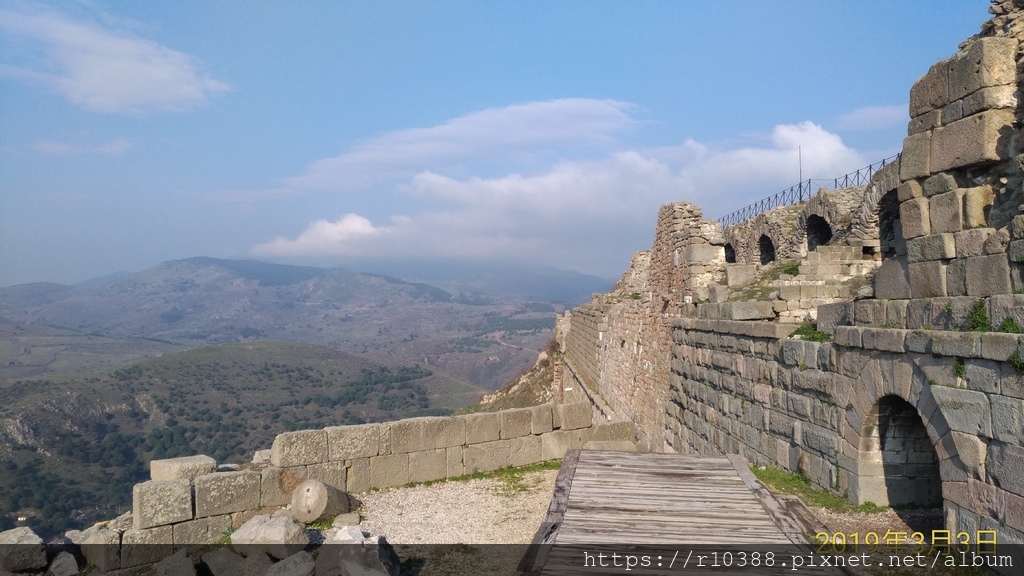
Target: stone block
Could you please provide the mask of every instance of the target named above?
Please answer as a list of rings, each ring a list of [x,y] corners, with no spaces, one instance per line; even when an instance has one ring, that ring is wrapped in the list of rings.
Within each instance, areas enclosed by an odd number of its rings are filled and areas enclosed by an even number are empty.
[[[928,331],[922,330],[909,330],[905,339],[905,345],[908,352],[913,352],[923,354],[931,353],[931,337]]]
[[[172,525],[172,542],[176,547],[184,545],[207,545],[219,543],[231,527],[231,515],[221,515],[192,520]]]
[[[401,486],[410,482],[409,453],[400,453],[389,455],[383,455],[370,458],[370,484],[372,488],[381,488]]]
[[[150,461],[151,480],[166,480],[185,479],[192,482],[196,477],[216,471],[217,462],[211,457],[203,455],[192,456]]]
[[[862,328],[849,326],[840,326],[836,328],[834,338],[836,344],[848,347],[860,347],[862,343],[861,336]]]
[[[726,283],[729,288],[739,288],[750,284],[756,277],[758,266],[753,264],[749,265],[741,264],[731,264],[726,266]]]
[[[1024,447],[1024,400],[997,395],[990,395],[993,434],[993,439]]]
[[[943,120],[943,124],[949,124],[958,120],[964,117],[963,110],[963,102],[960,100],[955,100],[941,110],[941,116]]]
[[[707,244],[693,244],[685,247],[682,252],[686,262],[691,263],[697,263],[712,262],[717,263],[725,261],[724,246],[719,246]]]
[[[472,444],[493,441],[500,439],[501,429],[501,418],[499,413],[478,413],[461,416],[465,420],[467,444]]]
[[[981,335],[981,341],[982,345],[981,356],[984,358],[997,361],[1006,361],[1017,351],[1021,340],[1017,334],[1012,334],[993,332],[988,332]]]
[[[575,402],[577,403],[563,404],[556,405],[556,409],[560,414],[561,430],[572,430],[591,427],[593,419],[593,410],[588,402]]]
[[[944,173],[939,173],[925,179],[922,185],[922,193],[924,197],[929,198],[936,195],[953,191],[958,188],[956,181],[951,175]]]
[[[959,100],[983,88],[1016,83],[1016,64],[1017,40],[1010,38],[985,37],[977,39],[951,59],[949,64],[948,97],[950,101]]]
[[[255,510],[260,508],[260,474],[253,471],[239,471],[235,472],[220,472],[201,476],[195,479],[195,509],[197,518],[234,513],[249,510]]]
[[[133,500],[132,520],[134,529],[139,530],[193,519],[193,512],[192,489],[189,481],[184,479],[177,480],[149,481],[134,485],[132,494]]]
[[[511,440],[500,440],[491,442],[469,445],[464,449],[464,457],[465,473],[470,474],[493,471],[511,465]]]
[[[857,301],[853,303],[855,324],[859,326],[872,326],[884,324],[886,315],[886,302],[882,300],[874,300],[870,299]]]
[[[309,538],[303,526],[295,521],[291,516],[281,516],[257,515],[246,522],[230,536],[232,547],[238,552],[246,556],[259,556],[264,553],[279,559],[283,559],[304,549],[309,543]]]
[[[518,467],[536,463],[542,461],[542,441],[541,436],[532,435],[515,438],[511,441],[510,450],[510,461],[512,466]]]
[[[45,569],[47,565],[46,548],[42,539],[28,527],[16,527],[9,530],[0,531],[0,573],[7,574],[11,572],[24,572]]]
[[[930,161],[933,131],[911,135],[904,139],[900,164],[900,181],[906,181],[929,176],[932,172]]]
[[[447,477],[450,478],[459,477],[465,475],[464,458],[464,447],[452,447],[446,449],[446,457]]]
[[[391,424],[391,452],[397,454],[457,446],[461,446],[466,443],[466,422],[463,418],[451,417],[423,417],[400,420]]]
[[[634,423],[630,420],[622,420],[624,421],[612,422],[605,424],[597,424],[592,427],[593,433],[590,440],[599,441],[622,441],[635,442],[636,428]]]
[[[967,261],[964,259],[955,259],[950,261],[947,267],[947,293],[953,297],[961,297],[967,295],[966,287]]]
[[[528,408],[522,408],[518,409],[510,409],[499,412],[501,424],[501,439],[507,439],[530,435],[532,432],[532,411]]]
[[[938,386],[933,386],[931,390],[939,410],[952,431],[988,437],[992,436],[991,408],[986,394],[974,391]]]
[[[910,282],[912,298],[920,298],[943,297],[947,295],[946,288],[946,276],[945,265],[938,261],[932,261],[908,264],[908,274]]]
[[[912,263],[955,258],[956,254],[956,246],[954,234],[949,233],[941,233],[912,239],[907,242],[907,263]]]
[[[1000,109],[983,112],[957,121],[931,132],[931,158],[930,169],[938,172],[1004,160],[1008,158],[1009,145],[1014,120],[1013,111]]]
[[[447,448],[430,451],[414,452],[409,454],[409,482],[423,482],[443,479],[447,477]]]
[[[1008,256],[1010,261],[1019,263],[1024,261],[1024,240],[1014,240],[1009,243]]]
[[[364,424],[358,425],[328,427],[324,429],[327,438],[328,452],[328,460],[336,462],[350,459],[377,456],[380,452],[380,424]]]
[[[910,298],[911,294],[907,262],[901,258],[891,258],[884,260],[876,272],[874,289],[876,298],[883,299],[905,299]],[[821,313],[821,307],[819,307],[819,318]]]
[[[279,506],[286,506],[290,501],[292,491],[300,484],[307,479],[307,468],[303,466],[296,467],[280,468],[271,466],[260,471],[261,477],[260,487],[261,485],[260,507]]]
[[[904,239],[911,239],[930,234],[929,201],[925,197],[914,198],[902,203],[899,208],[903,234]]]
[[[532,416],[531,427],[532,434],[537,435],[549,432],[553,430],[553,424],[552,417],[553,405],[549,403],[529,408]]]
[[[834,335],[835,327],[842,325],[847,325],[849,321],[848,303],[844,302],[822,304],[817,307],[817,330]],[[907,297],[909,297],[909,282],[907,285]],[[878,290],[876,283],[876,295]]]
[[[542,442],[542,456],[543,460],[559,460],[563,458],[568,450],[572,448],[572,434],[568,431],[555,430],[554,432],[541,436]]]
[[[969,116],[986,110],[997,109],[1013,109],[1017,107],[1016,87],[1013,83],[1008,85],[986,87],[964,98],[963,103],[963,110],[964,116]]]
[[[874,328],[864,328],[862,332],[862,347],[884,351],[897,352],[901,353],[905,351],[905,340],[908,330],[896,329]]]
[[[749,320],[772,319],[776,316],[774,309],[771,302],[757,301],[749,302],[735,302],[722,304],[725,308],[725,318],[733,320]]]
[[[1024,474],[1020,474],[1024,467],[1024,447],[999,441],[992,441],[989,446],[986,461],[986,470],[996,485],[1018,496],[1024,496]]]
[[[907,311],[909,300],[890,300],[886,306],[885,325],[898,328],[906,328],[907,324]]]
[[[940,126],[942,121],[941,110],[936,109],[930,111],[910,120],[908,124],[907,134],[912,135],[928,131]]]
[[[324,462],[326,463],[310,465],[307,468],[307,480],[317,480],[326,485],[342,491],[347,491],[347,467],[344,462]]]
[[[965,258],[983,255],[983,249],[985,242],[994,231],[990,228],[966,229],[954,234],[956,247],[956,258]]]
[[[271,464],[278,467],[287,467],[321,463],[326,461],[328,453],[327,435],[324,430],[301,430],[303,431],[286,432],[276,436],[271,449]]]
[[[998,363],[991,360],[979,359],[967,359],[965,363],[963,379],[963,384],[967,389],[992,394],[997,394],[999,390],[1000,371],[1000,367]]]
[[[81,532],[79,538],[72,539],[74,543],[80,545],[82,552],[88,563],[105,572],[109,572],[120,567],[120,554],[121,534],[104,526],[93,526]]]
[[[123,569],[155,563],[173,554],[173,531],[171,526],[160,526],[142,530],[128,530],[122,534],[120,566]]]
[[[948,86],[949,70],[949,60],[943,60],[931,66],[928,72],[916,81],[911,87],[909,112],[912,118],[916,118],[931,111],[945,107],[949,102]]]
[[[1010,271],[1007,255],[998,255],[974,257],[967,259],[967,267],[966,286],[968,296],[977,297],[982,297],[1000,294],[1007,294],[1011,292]]]
[[[995,199],[994,192],[990,186],[979,186],[977,187],[967,188],[964,193],[964,228],[971,229],[988,226],[988,216]]]
[[[360,458],[351,460],[347,462],[348,469],[346,482],[347,492],[354,494],[368,492],[372,487],[369,458]]]
[[[933,235],[945,232],[955,232],[963,229],[963,191],[958,189],[934,196],[929,199],[930,228]]]
[[[931,348],[932,353],[944,356],[964,358],[979,357],[981,350],[981,338],[979,333],[961,332],[935,331],[931,336],[932,339]]]

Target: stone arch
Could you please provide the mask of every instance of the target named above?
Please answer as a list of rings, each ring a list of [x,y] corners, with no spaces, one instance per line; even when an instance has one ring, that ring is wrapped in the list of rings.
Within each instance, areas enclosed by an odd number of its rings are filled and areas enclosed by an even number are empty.
[[[899,202],[896,190],[891,190],[882,196],[878,203],[878,231],[879,251],[883,260],[906,253],[899,213]]]
[[[758,245],[760,258],[760,262],[763,266],[776,260],[776,253],[775,244],[767,234],[762,234],[758,241]]]
[[[832,227],[826,219],[816,214],[812,214],[807,217],[806,226],[807,247],[808,251],[813,251],[819,246],[827,245],[831,242],[833,234]]]
[[[725,259],[725,263],[737,263],[737,257],[735,249],[731,243],[726,243],[724,247]]]

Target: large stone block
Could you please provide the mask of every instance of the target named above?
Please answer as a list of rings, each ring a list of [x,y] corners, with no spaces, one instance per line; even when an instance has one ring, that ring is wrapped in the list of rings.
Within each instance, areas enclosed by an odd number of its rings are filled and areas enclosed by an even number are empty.
[[[481,472],[488,472],[511,465],[511,440],[501,440],[497,441],[470,445],[464,449],[465,473],[470,474]]]
[[[46,548],[42,539],[27,527],[18,527],[0,532],[0,570],[4,573],[30,571],[46,568],[47,564]]]
[[[171,526],[160,526],[143,530],[127,530],[122,536],[120,565],[121,569],[155,563],[173,554],[173,531]]]
[[[1016,83],[1016,64],[1017,40],[1010,38],[985,37],[977,39],[950,60],[949,68],[948,93],[949,101],[959,100],[983,88]]]
[[[1024,447],[999,441],[992,441],[987,452],[986,467],[987,471],[998,486],[1019,496],[1024,496],[1024,474],[1020,474],[1024,467]]]
[[[1012,84],[983,88],[967,97],[963,101],[963,108],[964,116],[968,116],[991,109],[1013,109],[1017,107],[1016,85]]]
[[[940,386],[932,386],[931,390],[939,410],[944,417],[951,430],[968,434],[981,435],[987,437],[992,437],[992,425],[990,404],[986,393]]]
[[[552,460],[564,458],[567,451],[572,448],[573,437],[570,431],[555,430],[554,432],[541,436],[542,442],[542,456],[543,460]]]
[[[937,331],[931,334],[931,352],[942,356],[963,358],[978,357],[981,353],[981,337],[979,333],[944,331]]]
[[[530,435],[516,438],[512,440],[510,447],[510,461],[512,466],[518,467],[536,463],[542,461],[542,441],[541,436]]]
[[[335,488],[341,491],[347,491],[347,467],[345,462],[326,462],[321,464],[309,465],[307,468],[307,480],[317,480],[328,486]]]
[[[835,327],[842,325],[847,325],[849,321],[849,310],[848,303],[844,302],[839,302],[819,305],[817,311],[817,330],[834,335]],[[904,269],[903,273],[906,291],[905,298],[909,298],[909,281],[905,279],[906,273]],[[877,272],[875,290],[877,298],[894,298],[894,296],[882,296],[878,295]]]
[[[990,210],[995,198],[994,192],[990,186],[980,186],[966,189],[964,196],[964,222],[965,228],[971,229],[988,225],[988,217]]]
[[[930,227],[932,234],[947,232],[956,232],[963,229],[963,191],[959,189],[933,196],[929,200]]]
[[[593,419],[593,409],[588,402],[578,402],[569,404],[560,404],[555,407],[560,414],[561,430],[572,430],[591,427]]]
[[[999,161],[1007,159],[1014,119],[1013,110],[988,110],[960,120],[932,131],[930,169],[936,172]]]
[[[397,454],[459,446],[466,444],[466,422],[463,418],[449,417],[423,417],[396,421],[391,424],[391,452]]]
[[[687,246],[683,249],[682,253],[687,263],[725,262],[724,246],[718,246],[707,244],[696,244]]]
[[[446,455],[447,477],[451,478],[463,476],[465,474],[464,457],[464,447],[453,447],[446,449]]]
[[[190,545],[207,545],[219,543],[232,526],[230,514],[197,519],[172,525],[172,542],[175,546]]]
[[[944,173],[939,173],[927,178],[922,185],[922,193],[924,197],[929,198],[936,195],[950,192],[958,188],[956,180],[951,175]]]
[[[907,242],[907,261],[910,263],[922,262],[936,260],[950,259],[956,257],[956,244],[954,235],[950,233],[940,233],[913,239]]]
[[[948,87],[949,69],[950,60],[946,59],[932,65],[926,74],[917,80],[911,87],[909,112],[911,117],[915,118],[930,111],[943,108],[949,103]]]
[[[253,471],[239,471],[208,474],[195,479],[195,495],[196,517],[199,518],[258,509],[260,505],[260,474]]]
[[[501,422],[501,439],[507,439],[530,435],[532,432],[532,411],[528,408],[502,410],[499,414]]]
[[[553,422],[552,418],[553,404],[548,403],[530,408],[532,419],[531,428],[532,434],[537,435],[549,432],[553,430]]]
[[[748,320],[771,319],[775,318],[776,314],[771,302],[761,301],[752,301],[750,302],[734,302],[722,304],[725,318],[733,320]]]
[[[380,488],[400,486],[410,483],[409,453],[400,453],[402,454],[383,455],[370,458],[370,483],[372,488]]]
[[[937,261],[908,264],[908,273],[910,282],[912,298],[919,298],[942,297],[946,296],[946,276],[945,265]]]
[[[348,493],[363,493],[369,491],[372,487],[369,458],[359,458],[347,462],[348,468],[346,483]]]
[[[499,413],[478,413],[466,415],[461,417],[465,420],[467,444],[471,444],[494,441],[500,439],[501,429],[501,418]]]
[[[409,454],[409,482],[423,482],[443,479],[447,477],[447,449],[438,449],[431,451],[414,452]]]
[[[983,255],[984,244],[991,234],[995,232],[992,228],[974,228],[961,231],[954,234],[956,247],[956,258],[965,258]]]
[[[156,526],[165,525],[193,519],[192,489],[189,480],[180,479],[178,480],[150,481],[137,484],[132,488],[133,508],[132,517],[134,530],[142,530]]]
[[[908,240],[930,234],[929,200],[923,197],[919,197],[910,199],[900,205],[900,218],[902,225],[903,237]]]
[[[271,449],[271,463],[278,467],[287,467],[321,463],[326,461],[328,453],[327,435],[324,430],[301,430],[303,431],[286,432],[276,436]]]
[[[1012,292],[1010,278],[1010,270],[1008,260],[1005,254],[996,254],[998,255],[973,257],[967,259],[967,273],[966,284],[968,296],[977,297],[982,297],[1000,294],[1008,294]]]
[[[217,463],[213,458],[203,455],[191,456],[150,461],[151,480],[166,480],[185,479],[191,481],[199,476],[216,471]]]
[[[729,288],[737,288],[745,286],[753,282],[756,277],[758,266],[754,264],[744,265],[746,264],[731,264],[726,266],[726,283]]]
[[[929,131],[941,125],[942,121],[942,110],[936,109],[923,114],[910,120],[907,130],[907,135],[912,135],[924,132]]]
[[[900,180],[905,181],[929,176],[932,172],[930,159],[931,153],[932,132],[925,132],[912,135],[904,139],[900,164]]]
[[[329,427],[324,429],[327,438],[328,450],[328,461],[341,461],[349,459],[378,456],[380,447],[380,424],[365,424],[359,425]]]
[[[307,468],[303,466],[285,468],[270,467],[261,470],[261,494],[260,507],[279,506],[286,506],[290,501],[292,491],[300,484],[307,479]]]
[[[1020,446],[1024,446],[1024,400],[997,395],[990,396],[993,427],[993,438],[1001,441]]]
[[[911,295],[910,281],[907,262],[901,258],[890,258],[885,260],[876,272],[875,279],[875,297],[879,299],[908,299]],[[820,323],[821,306],[819,306],[819,325]]]

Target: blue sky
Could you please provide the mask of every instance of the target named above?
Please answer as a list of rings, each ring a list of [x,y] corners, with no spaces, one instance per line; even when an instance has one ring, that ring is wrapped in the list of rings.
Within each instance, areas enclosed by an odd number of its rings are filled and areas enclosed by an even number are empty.
[[[69,283],[116,271],[135,271],[172,259],[201,255],[332,266],[355,256],[515,259],[617,278],[635,251],[650,247],[659,205],[690,199],[714,218],[797,182],[801,149],[804,177],[831,178],[898,152],[906,131],[908,88],[936,61],[950,56],[988,18],[985,0],[646,2],[565,1],[561,2],[116,2],[90,1],[53,3],[0,1],[0,286],[44,280]]]

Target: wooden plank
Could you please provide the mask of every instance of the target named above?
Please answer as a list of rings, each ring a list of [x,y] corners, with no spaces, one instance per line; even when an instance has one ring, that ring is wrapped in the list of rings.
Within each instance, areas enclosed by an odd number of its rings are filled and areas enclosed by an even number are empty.
[[[545,563],[551,545],[554,541],[564,517],[569,494],[580,456],[580,450],[572,449],[567,451],[556,479],[552,497],[546,517],[538,529],[517,569],[520,573],[536,573]]]

